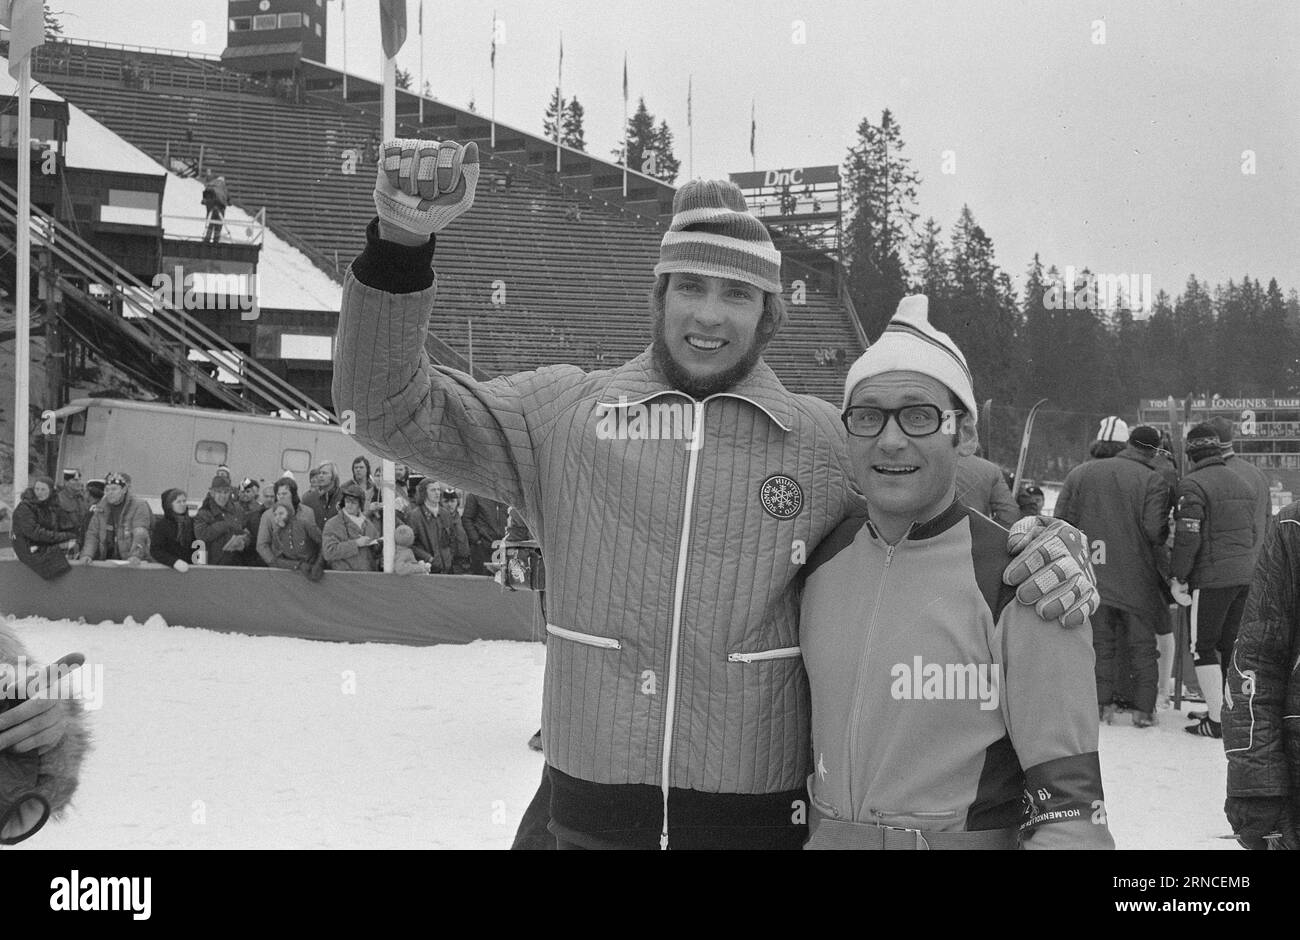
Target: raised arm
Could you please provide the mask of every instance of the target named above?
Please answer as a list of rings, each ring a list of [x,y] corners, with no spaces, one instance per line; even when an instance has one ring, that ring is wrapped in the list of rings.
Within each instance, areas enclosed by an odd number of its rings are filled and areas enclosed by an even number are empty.
[[[557,367],[482,383],[459,371],[431,365],[424,348],[436,287],[431,264],[436,234],[472,205],[479,169],[476,145],[414,140],[386,142],[374,194],[379,216],[367,229],[367,247],[353,264],[346,278],[334,362],[333,398],[341,414],[355,416],[356,437],[363,446],[453,484],[507,502],[530,506],[537,502],[537,468],[533,450],[557,391],[553,383],[582,373],[574,367]]]

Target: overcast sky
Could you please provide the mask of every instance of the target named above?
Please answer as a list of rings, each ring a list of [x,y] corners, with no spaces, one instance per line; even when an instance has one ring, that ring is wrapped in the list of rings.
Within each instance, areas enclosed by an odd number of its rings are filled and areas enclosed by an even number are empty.
[[[474,96],[481,114],[490,110],[489,49],[493,11],[505,27],[497,58],[496,116],[501,122],[537,133],[555,81],[560,32],[564,31],[564,96],[576,95],[585,107],[588,150],[605,157],[620,139],[622,61],[628,55],[632,101],[643,94],[652,113],[669,121],[687,177],[686,81],[694,75],[694,175],[713,177],[749,168],[750,99],[756,100],[758,168],[841,164],[861,118],[892,108],[922,182],[919,208],[948,230],[965,202],[995,243],[998,263],[1019,279],[1036,250],[1047,264],[1152,275],[1154,289],[1179,293],[1189,272],[1217,283],[1246,274],[1300,288],[1300,2],[1075,2],[1071,0],[898,0],[753,0],[734,2],[587,0],[541,3],[536,0],[425,0],[423,51],[434,97],[462,107]],[[225,46],[226,0],[46,0],[72,37],[217,53]],[[379,77],[378,0],[349,0],[347,12],[348,70],[369,77]],[[408,0],[410,36],[397,61],[419,75],[418,0]],[[329,65],[343,66],[342,18],[336,0],[329,4]],[[954,151],[956,173],[942,173],[944,151]],[[204,23],[206,44],[197,45],[195,23]]]

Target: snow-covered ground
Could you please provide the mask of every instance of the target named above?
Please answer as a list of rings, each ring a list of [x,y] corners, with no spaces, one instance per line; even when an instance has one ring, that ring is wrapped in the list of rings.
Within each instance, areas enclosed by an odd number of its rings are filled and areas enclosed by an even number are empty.
[[[36,619],[7,620],[35,657],[47,662],[76,649],[86,654],[87,669],[102,666],[102,705],[88,714],[95,738],[74,810],[21,847],[31,848],[506,848],[539,780],[542,759],[525,744],[539,723],[544,648],[539,644],[482,641],[463,646],[412,647],[249,637],[169,627],[157,616],[142,624],[91,624]],[[1112,830],[1119,848],[1235,849],[1223,813],[1225,760],[1220,742],[1183,734],[1181,717],[1165,710],[1156,729],[1134,729],[1126,718],[1101,729],[1101,758]]]

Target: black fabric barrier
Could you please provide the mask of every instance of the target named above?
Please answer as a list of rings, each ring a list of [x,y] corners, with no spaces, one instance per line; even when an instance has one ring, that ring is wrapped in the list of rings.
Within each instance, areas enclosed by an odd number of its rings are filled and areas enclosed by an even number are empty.
[[[446,643],[466,643],[478,639],[541,640],[545,634],[534,592],[504,590],[488,577],[463,575],[389,575],[377,573],[327,571],[320,582],[311,583],[301,573],[276,569],[194,566],[185,574],[157,565],[130,566],[108,562],[77,567],[49,583],[15,560],[0,560],[0,613],[48,618],[123,621],[128,615],[141,623],[156,613],[172,625],[259,636],[281,636],[344,642],[375,642],[419,646]]]

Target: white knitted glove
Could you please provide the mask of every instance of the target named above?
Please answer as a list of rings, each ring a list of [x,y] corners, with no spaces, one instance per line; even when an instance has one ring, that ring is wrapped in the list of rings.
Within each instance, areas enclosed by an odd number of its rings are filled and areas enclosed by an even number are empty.
[[[173,564],[173,568],[177,571],[183,573],[188,572],[190,565],[182,559],[177,559]]]
[[[477,144],[472,142],[462,145],[452,141],[435,141],[416,139],[393,139],[384,143],[378,167],[374,198],[381,229],[396,229],[427,239],[432,234],[443,230],[456,218],[472,206],[480,170]]]

